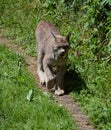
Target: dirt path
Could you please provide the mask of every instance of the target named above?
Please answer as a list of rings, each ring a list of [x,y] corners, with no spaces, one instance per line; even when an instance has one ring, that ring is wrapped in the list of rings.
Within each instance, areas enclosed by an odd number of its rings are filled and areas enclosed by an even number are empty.
[[[71,99],[68,95],[63,95],[65,96],[55,96],[55,100],[57,100],[57,102],[65,107],[72,116],[76,122],[78,130],[94,130],[93,126],[90,122],[89,118],[85,115],[82,112],[80,108],[75,102],[75,101]],[[6,38],[2,37],[2,34],[0,34],[0,45],[4,45],[8,47],[15,52],[18,53],[23,56],[28,66],[29,71],[32,73],[38,85],[38,78],[36,72],[36,66],[37,68],[36,62],[36,58],[34,57],[32,57],[26,54],[24,49],[21,48],[23,47],[20,47],[12,43],[12,41]],[[39,87],[44,91],[49,91],[44,87]],[[38,86],[40,86],[39,84]]]

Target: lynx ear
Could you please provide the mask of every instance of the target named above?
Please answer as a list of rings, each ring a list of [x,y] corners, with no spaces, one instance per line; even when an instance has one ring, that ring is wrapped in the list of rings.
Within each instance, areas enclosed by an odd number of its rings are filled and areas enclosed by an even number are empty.
[[[69,41],[71,35],[70,31],[66,36],[66,39],[69,43],[70,39]]]

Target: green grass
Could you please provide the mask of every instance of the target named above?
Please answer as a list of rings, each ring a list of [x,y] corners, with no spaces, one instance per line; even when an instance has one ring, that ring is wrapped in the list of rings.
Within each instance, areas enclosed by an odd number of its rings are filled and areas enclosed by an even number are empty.
[[[87,71],[87,76],[89,73],[89,78],[88,82],[85,82],[88,86],[85,88],[77,92],[72,92],[71,96],[79,102],[79,103],[82,107],[84,112],[88,114],[90,118],[95,125],[97,129],[104,130],[110,130],[111,126],[111,92],[111,66],[103,62],[104,63],[97,64],[99,63],[96,63],[89,66],[92,68],[88,68]],[[86,76],[85,72],[82,72],[83,75]]]
[[[58,27],[62,34],[66,34],[71,31],[71,39],[70,37],[71,44],[71,48],[69,52],[68,65],[68,69],[75,77],[68,76],[73,80],[72,84],[70,81],[71,86],[74,88],[71,95],[82,107],[84,111],[88,114],[92,121],[95,125],[97,129],[102,130],[110,130],[111,126],[111,83],[111,23],[111,2],[106,0],[85,0],[85,2],[82,0],[67,0],[69,1],[63,0],[31,0],[33,1],[27,0],[26,1],[20,0],[0,0],[0,29],[5,37],[10,37],[8,38],[14,39],[14,42],[24,47],[26,52],[30,55],[36,56],[35,28],[40,20],[44,19],[52,23]],[[24,81],[21,77],[17,79],[20,83]],[[83,86],[86,86],[85,89]],[[7,76],[7,72],[5,75]],[[84,84],[82,87],[83,82]]]
[[[61,106],[57,105],[52,96],[52,95],[45,92],[41,92],[41,90],[37,88],[34,80],[28,71],[27,71],[25,63],[23,58],[17,54],[12,53],[9,49],[4,46],[0,46],[0,69],[1,67],[0,74],[0,102],[0,123],[1,121],[0,129],[3,130],[31,130],[76,130],[75,124],[73,120],[65,109]],[[31,89],[33,92],[32,97],[33,98],[29,97],[29,100],[27,100],[27,94],[28,96]]]

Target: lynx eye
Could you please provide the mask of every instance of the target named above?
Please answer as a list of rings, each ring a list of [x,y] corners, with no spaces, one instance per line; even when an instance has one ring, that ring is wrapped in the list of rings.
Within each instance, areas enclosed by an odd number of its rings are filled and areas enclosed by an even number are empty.
[[[63,45],[63,49],[67,50],[69,47],[68,45],[64,46]]]
[[[58,46],[53,46],[53,49],[56,51],[58,48]]]
[[[58,49],[64,48],[62,46],[58,46]]]
[[[58,49],[64,48],[62,49],[66,50],[70,47],[68,46],[58,46]]]
[[[67,46],[62,47],[66,50],[70,47],[68,46]]]

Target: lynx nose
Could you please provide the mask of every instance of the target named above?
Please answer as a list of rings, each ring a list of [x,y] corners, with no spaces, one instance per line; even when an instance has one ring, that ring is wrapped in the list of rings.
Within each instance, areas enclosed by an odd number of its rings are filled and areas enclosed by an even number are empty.
[[[63,49],[61,49],[61,51],[60,55],[63,56],[65,55],[65,50]]]

